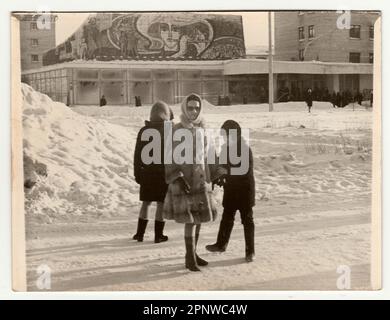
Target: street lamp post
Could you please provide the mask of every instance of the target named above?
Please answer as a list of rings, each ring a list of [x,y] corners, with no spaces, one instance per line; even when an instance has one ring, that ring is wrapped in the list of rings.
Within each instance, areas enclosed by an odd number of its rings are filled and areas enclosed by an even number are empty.
[[[268,50],[269,73],[269,88],[268,92],[269,100],[269,112],[273,112],[273,91],[274,93],[273,84],[273,69],[272,42],[272,29],[271,16],[271,12],[268,12],[268,29],[269,33]]]

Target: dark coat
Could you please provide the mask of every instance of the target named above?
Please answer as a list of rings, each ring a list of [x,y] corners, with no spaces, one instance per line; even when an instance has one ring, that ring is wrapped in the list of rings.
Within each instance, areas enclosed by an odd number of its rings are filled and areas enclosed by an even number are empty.
[[[100,99],[100,106],[105,106],[107,103],[106,99],[103,97]]]
[[[155,122],[149,121],[145,121],[145,126],[141,128],[138,134],[136,144],[134,155],[134,176],[137,183],[140,184],[140,201],[153,201],[164,202],[165,197],[168,187],[165,181],[164,152],[164,122],[162,121]],[[142,134],[145,130],[151,128],[158,130],[161,136],[161,163],[159,164],[152,163],[148,164],[143,163],[141,157],[142,148],[150,142],[148,141],[141,141]]]
[[[306,100],[305,98],[308,107],[312,107],[313,103],[313,97],[312,93],[308,92],[306,94]]]
[[[253,156],[251,148],[247,146],[249,149],[249,167],[247,173],[243,175],[231,175],[231,168],[234,166],[228,162],[228,164],[222,166],[226,168],[228,172],[226,179],[226,183],[224,185],[223,206],[225,209],[238,210],[247,210],[255,205],[255,182],[253,170]],[[225,144],[222,148],[226,148]]]

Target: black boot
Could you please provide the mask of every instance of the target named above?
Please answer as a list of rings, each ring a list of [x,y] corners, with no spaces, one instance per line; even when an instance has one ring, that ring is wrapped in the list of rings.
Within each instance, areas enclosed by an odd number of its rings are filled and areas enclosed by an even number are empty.
[[[198,243],[199,237],[199,233],[195,234],[195,255],[196,261],[199,266],[204,266],[208,265],[208,262],[205,260],[199,257],[197,253],[196,252],[196,248]]]
[[[148,223],[148,220],[143,219],[139,218],[138,221],[137,229],[137,233],[133,236],[133,240],[137,240],[138,242],[142,242],[144,237],[144,232],[145,234],[146,227]]]
[[[155,226],[154,224],[155,230],[155,235],[154,242],[157,243],[164,242],[168,240],[168,236],[164,235],[163,234],[164,227],[165,225],[165,221],[159,221],[155,220]]]
[[[186,254],[185,257],[185,266],[191,271],[200,271],[200,270],[196,261],[195,252],[194,242],[194,238],[192,237],[185,237]]]
[[[230,221],[222,219],[220,223],[217,239],[217,241],[215,244],[209,245],[206,246],[206,249],[211,252],[225,252],[229,241],[234,224],[234,221]]]
[[[244,223],[244,227],[245,247],[245,258],[247,262],[253,262],[255,258],[255,254],[254,235],[254,222]]]

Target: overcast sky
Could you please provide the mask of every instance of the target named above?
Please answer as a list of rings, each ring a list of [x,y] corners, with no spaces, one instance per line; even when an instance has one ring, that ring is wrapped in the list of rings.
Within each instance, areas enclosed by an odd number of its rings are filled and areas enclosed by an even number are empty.
[[[245,41],[246,47],[261,46],[268,46],[268,26],[267,13],[263,12],[224,12],[220,14],[237,14],[242,15]],[[58,17],[56,29],[56,43],[59,44],[66,40],[85,20],[89,13],[57,13]]]

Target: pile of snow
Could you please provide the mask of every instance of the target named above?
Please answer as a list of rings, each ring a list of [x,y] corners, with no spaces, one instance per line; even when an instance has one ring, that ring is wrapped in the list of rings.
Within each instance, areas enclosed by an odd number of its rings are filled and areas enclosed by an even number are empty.
[[[24,153],[31,161],[31,168],[45,167],[44,173],[35,175],[26,194],[26,213],[42,214],[46,217],[75,214],[113,215],[138,214],[139,187],[133,179],[133,155],[137,132],[149,116],[151,105],[138,108],[122,106],[79,106],[70,108],[61,103],[54,102],[48,97],[22,84],[23,100]],[[327,102],[315,102],[312,113],[308,113],[304,102],[275,103],[275,112],[268,112],[268,104],[252,105],[214,106],[205,102],[205,115],[208,128],[219,128],[226,119],[234,119],[251,131],[250,139],[255,161],[254,168],[257,189],[256,198],[260,201],[278,198],[306,198],[315,195],[357,194],[369,192],[371,169],[370,165],[371,155],[365,146],[369,146],[372,124],[372,114],[370,110],[335,109]],[[179,104],[171,106],[175,116],[174,122],[179,121],[180,109]],[[348,146],[335,151],[343,140],[351,144],[351,152],[346,152]],[[215,193],[218,203],[222,197],[222,188],[216,188]],[[317,152],[316,145],[326,147],[326,153]],[[311,144],[315,151],[306,150]],[[359,141],[362,145],[358,152]]]
[[[122,126],[113,124],[106,121],[85,116],[75,112],[62,103],[54,102],[47,96],[35,91],[28,85],[22,83],[23,109],[23,145],[25,155],[38,163],[44,164],[47,169],[47,176],[38,176],[36,184],[26,194],[26,214],[41,214],[51,216],[89,213],[99,215],[109,215],[124,214],[130,206],[138,204],[138,185],[133,181],[132,174],[133,168],[132,163],[134,142],[136,138],[136,131]]]

